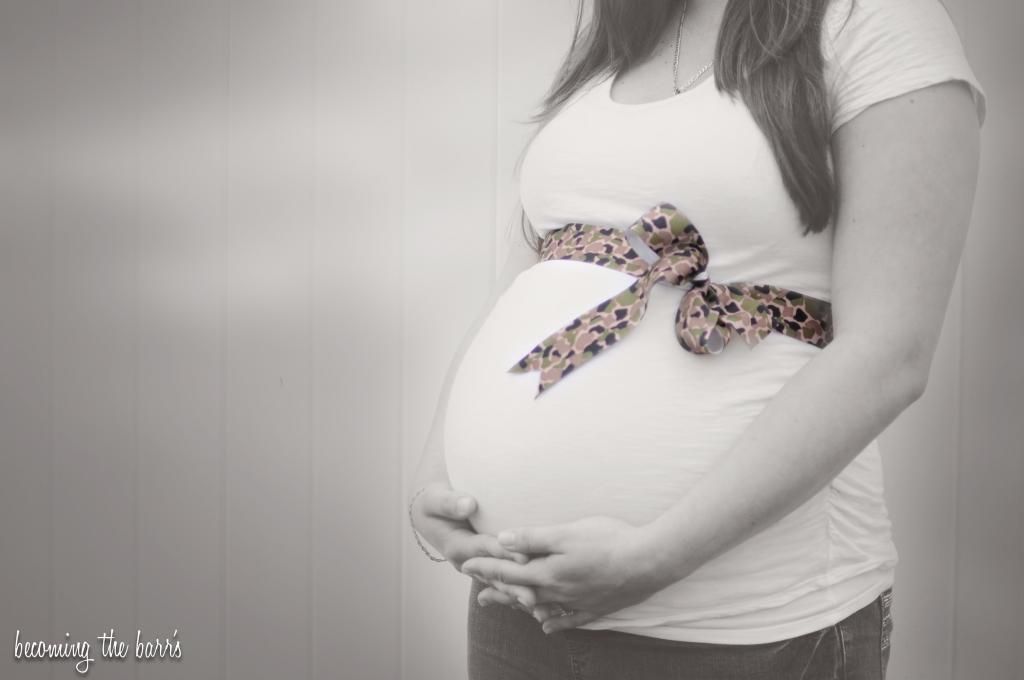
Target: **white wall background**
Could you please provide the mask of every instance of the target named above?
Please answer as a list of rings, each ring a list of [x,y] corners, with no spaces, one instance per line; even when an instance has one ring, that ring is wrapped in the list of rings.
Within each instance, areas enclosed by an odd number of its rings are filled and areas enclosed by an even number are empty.
[[[403,502],[450,355],[491,284],[516,207],[512,169],[529,129],[523,125],[568,45],[575,6],[568,0],[437,0],[0,0],[0,645],[13,645],[16,628],[33,640],[91,639],[114,627],[120,639],[170,636],[176,627],[185,657],[178,664],[99,661],[90,673],[94,678],[348,678],[422,680],[464,678],[466,578],[422,557],[407,530]],[[974,222],[928,393],[882,437],[890,501],[900,553],[891,679],[1019,679],[1024,561],[1024,447],[1021,274],[1024,94],[1018,76],[1024,9],[1013,0],[946,0],[990,99]],[[9,652],[0,663],[2,678],[73,678],[70,663],[15,662]]]

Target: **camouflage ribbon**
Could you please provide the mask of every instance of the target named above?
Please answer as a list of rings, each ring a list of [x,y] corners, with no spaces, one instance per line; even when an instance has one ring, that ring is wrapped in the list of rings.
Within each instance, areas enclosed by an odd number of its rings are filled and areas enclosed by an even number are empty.
[[[697,354],[719,354],[737,332],[751,348],[773,330],[821,348],[832,341],[831,303],[777,286],[742,282],[721,284],[708,280],[705,273],[710,255],[696,227],[672,205],[664,202],[647,211],[626,231],[573,222],[549,233],[542,243],[541,260],[564,259],[580,261],[614,269],[638,277],[628,288],[590,309],[544,339],[508,370],[517,373],[540,370],[540,382],[535,398],[605,349],[622,340],[644,317],[651,288],[661,280],[677,286],[689,283],[676,312],[675,325],[676,338],[684,349]],[[658,258],[651,264],[630,244],[629,234],[641,240]]]

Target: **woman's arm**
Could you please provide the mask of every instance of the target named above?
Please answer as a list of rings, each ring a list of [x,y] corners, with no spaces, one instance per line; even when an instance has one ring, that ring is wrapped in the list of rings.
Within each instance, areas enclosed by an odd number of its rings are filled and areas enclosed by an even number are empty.
[[[456,569],[460,569],[464,560],[473,555],[494,555],[526,561],[522,556],[513,554],[499,546],[493,536],[476,534],[466,520],[477,510],[475,499],[452,489],[444,459],[443,430],[448,400],[455,373],[471,342],[494,305],[518,274],[537,262],[537,254],[529,248],[522,238],[513,238],[503,266],[489,294],[453,355],[445,375],[432,424],[413,482],[409,497],[425,487],[423,493],[418,494],[413,502],[412,512],[414,524],[426,541],[447,558]]]
[[[486,578],[533,586],[537,602],[556,601],[577,610],[577,615],[548,619],[545,632],[577,626],[648,597],[793,511],[826,485],[924,391],[969,224],[978,169],[980,132],[972,100],[963,83],[945,82],[876,104],[840,128],[833,137],[835,166],[841,195],[836,222],[833,274],[834,340],[792,376],[731,448],[687,494],[652,523],[638,528],[605,518],[552,527],[524,528],[498,537],[507,548],[550,556],[521,565],[481,557],[467,562],[463,570]]]
[[[978,171],[980,138],[975,108],[965,85],[949,81],[875,105],[839,129],[834,137],[834,156],[841,195],[834,242],[833,285],[834,341],[786,383],[718,465],[678,504],[651,525],[652,547],[661,545],[662,567],[674,579],[790,513],[823,487],[924,392],[969,225]]]

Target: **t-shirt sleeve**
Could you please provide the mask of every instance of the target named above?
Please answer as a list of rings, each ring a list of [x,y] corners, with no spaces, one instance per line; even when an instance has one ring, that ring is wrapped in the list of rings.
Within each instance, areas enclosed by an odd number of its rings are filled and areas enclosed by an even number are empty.
[[[959,35],[948,12],[940,0],[833,0],[825,18],[823,44],[826,83],[828,88],[832,113],[832,132],[875,103],[918,89],[950,80],[966,82],[970,86],[980,126],[984,123],[986,112],[986,95],[967,60]]]

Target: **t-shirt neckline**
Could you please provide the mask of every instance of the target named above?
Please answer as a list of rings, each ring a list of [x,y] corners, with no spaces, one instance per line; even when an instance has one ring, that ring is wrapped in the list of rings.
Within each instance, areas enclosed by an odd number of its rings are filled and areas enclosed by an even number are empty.
[[[632,110],[646,110],[671,104],[695,97],[705,90],[709,84],[714,82],[714,75],[705,76],[703,80],[689,90],[664,98],[647,102],[635,103],[627,103],[615,101],[612,97],[611,92],[612,86],[617,74],[611,73],[598,86],[600,99],[608,107],[627,111]]]

